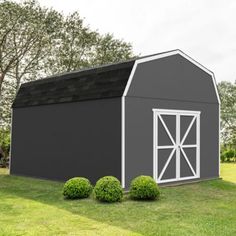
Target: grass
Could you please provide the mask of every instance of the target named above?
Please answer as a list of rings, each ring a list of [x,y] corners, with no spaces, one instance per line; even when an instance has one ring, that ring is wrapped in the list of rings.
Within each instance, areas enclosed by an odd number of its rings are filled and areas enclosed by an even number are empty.
[[[121,203],[111,204],[99,203],[92,199],[78,200],[71,201],[63,199],[61,192],[63,184],[56,182],[13,176],[9,176],[4,169],[0,169],[0,236],[19,235],[90,235],[114,236],[139,235],[184,236],[195,235],[199,236],[204,235],[210,236],[217,235],[236,235],[236,165],[232,164],[222,164],[222,176],[226,180],[215,180],[175,187],[162,188],[160,200],[158,201],[144,202],[132,201],[127,198]]]
[[[236,183],[236,163],[222,163],[221,166],[221,174],[224,179],[224,180]]]

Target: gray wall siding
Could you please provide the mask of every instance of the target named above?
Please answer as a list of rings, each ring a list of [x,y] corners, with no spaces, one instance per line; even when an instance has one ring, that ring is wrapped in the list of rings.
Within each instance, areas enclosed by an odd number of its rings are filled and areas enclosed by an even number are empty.
[[[200,120],[200,174],[201,178],[210,178],[218,176],[219,154],[218,144],[219,136],[219,115],[218,111],[219,107],[213,81],[212,76],[207,73],[181,55],[174,55],[138,64],[125,99],[125,171],[127,188],[131,179],[140,174],[153,175],[153,108],[160,109],[190,110],[197,111],[201,111]],[[166,178],[171,178],[175,171],[174,161],[171,162],[172,168],[170,168]],[[181,167],[181,171],[188,177],[187,168]]]
[[[195,101],[199,102],[216,103],[217,99],[211,75],[210,75],[186,59],[180,55],[171,56],[155,60],[139,64],[138,65],[136,70],[129,90],[126,96],[132,96],[150,98],[157,98],[171,100]]]
[[[11,174],[30,176],[59,180],[64,180],[76,176],[84,176],[90,179],[93,183],[100,177],[106,175],[113,175],[121,179],[121,98],[115,98],[109,99],[89,101],[41,106],[14,109],[13,124],[12,130],[13,130],[11,169]]]
[[[200,120],[200,174],[201,178],[209,178],[218,176],[218,167],[219,163],[218,142],[219,135],[218,124],[218,104],[213,104],[190,102],[173,101],[167,100],[144,98],[126,97],[125,100],[125,164],[125,172],[126,186],[128,187],[132,178],[142,174],[147,175],[153,175],[153,108],[160,109],[171,109],[188,110],[201,111]]]

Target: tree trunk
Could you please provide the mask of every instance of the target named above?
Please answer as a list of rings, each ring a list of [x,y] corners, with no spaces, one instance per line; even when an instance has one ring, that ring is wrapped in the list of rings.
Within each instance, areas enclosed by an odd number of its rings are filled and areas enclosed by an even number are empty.
[[[1,102],[2,88],[2,87],[5,75],[3,74],[5,73],[0,72],[0,100]]]
[[[0,72],[0,109],[2,104],[2,88],[5,75],[4,73]],[[2,123],[2,110],[1,108],[0,110],[0,126]]]
[[[21,83],[21,79],[23,75],[24,74],[20,75],[19,70],[19,62],[18,59],[15,67],[15,73],[16,87],[16,94],[18,91]]]

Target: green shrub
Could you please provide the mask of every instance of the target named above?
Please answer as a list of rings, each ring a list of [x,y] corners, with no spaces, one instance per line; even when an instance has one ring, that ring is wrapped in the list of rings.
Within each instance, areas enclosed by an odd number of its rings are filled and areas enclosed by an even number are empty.
[[[235,151],[233,149],[229,149],[225,151],[225,154],[226,158],[233,158],[235,155]]]
[[[5,158],[7,158],[9,156],[10,146],[10,131],[11,130],[7,129],[0,128],[0,146],[3,152]]]
[[[91,193],[93,188],[89,180],[85,178],[81,177],[75,177],[73,178],[68,180],[65,184],[63,188],[63,194],[66,198],[71,199],[75,199],[88,198]]]
[[[225,152],[222,152],[220,155],[221,162],[226,162],[227,160],[226,155],[225,157]]]
[[[9,166],[9,157],[7,157],[3,156],[2,158],[1,156],[0,162],[0,166],[1,168],[5,168]]]
[[[236,154],[234,149],[226,149],[221,155],[221,161],[223,162],[227,161],[229,162],[234,161],[234,157],[236,156],[235,154]]]
[[[130,196],[132,199],[139,200],[154,200],[158,198],[160,194],[159,188],[157,184],[152,177],[148,176],[145,176],[141,175],[132,180],[130,190]]]
[[[121,200],[123,196],[123,191],[119,180],[116,178],[112,176],[106,176],[101,178],[97,181],[97,182],[94,189],[94,194],[96,199],[103,202],[114,202],[121,201]]]

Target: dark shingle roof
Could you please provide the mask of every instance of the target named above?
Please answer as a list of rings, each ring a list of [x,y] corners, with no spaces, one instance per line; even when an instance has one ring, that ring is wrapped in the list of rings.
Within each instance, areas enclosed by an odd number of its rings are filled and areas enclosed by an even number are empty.
[[[17,94],[12,106],[13,108],[20,107],[34,106],[68,102],[72,102],[105,98],[120,97],[122,96],[129,78],[132,69],[136,59],[140,59],[168,52],[164,52],[141,57],[123,62],[101,66],[77,71],[69,72],[48,77],[44,79],[34,81],[22,84]]]
[[[125,62],[107,65],[94,68],[60,74],[39,80],[22,84],[19,90],[12,106],[13,108],[51,104],[58,103],[71,102],[105,98],[118,97],[122,96],[123,93],[135,60],[130,60]]]

